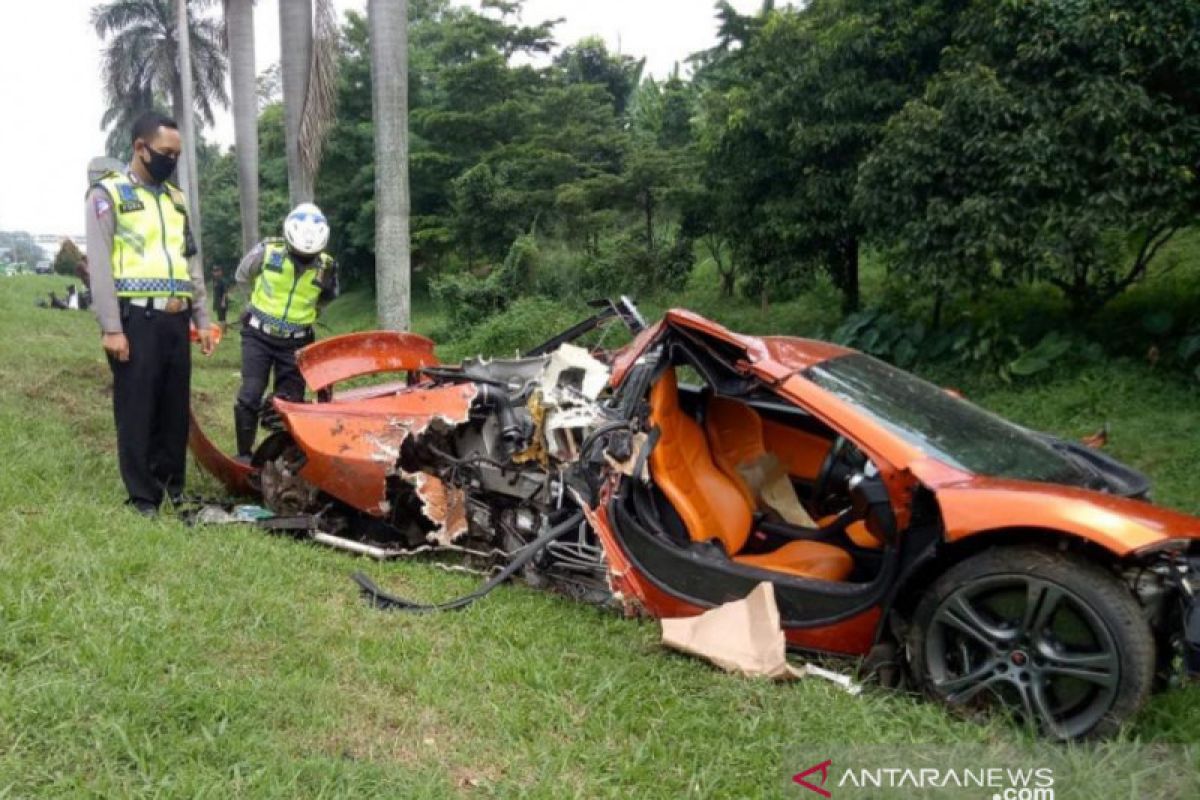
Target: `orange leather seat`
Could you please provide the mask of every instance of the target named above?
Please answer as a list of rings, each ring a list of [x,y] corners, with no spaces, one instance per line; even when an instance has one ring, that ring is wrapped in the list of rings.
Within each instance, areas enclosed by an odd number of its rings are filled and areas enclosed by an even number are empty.
[[[757,504],[753,494],[737,469],[738,465],[755,461],[768,452],[763,421],[757,412],[746,404],[725,397],[713,397],[708,404],[705,424],[710,448],[715,462],[722,471],[737,483],[752,508]],[[847,526],[846,533],[854,544],[865,549],[882,549],[882,542],[869,532],[864,521],[858,519]],[[837,517],[831,516],[817,521],[821,527],[832,524]],[[827,447],[820,452],[823,459]]]
[[[650,397],[650,422],[660,429],[660,438],[650,455],[650,469],[656,483],[682,519],[691,539],[698,542],[717,540],[736,563],[811,579],[842,581],[852,572],[853,560],[847,551],[822,542],[804,541],[791,542],[770,553],[751,556],[739,555],[752,531],[754,506],[744,486],[721,470],[714,461],[705,435],[699,424],[679,406],[675,372],[671,367],[653,386]]]
[[[743,493],[748,504],[753,508],[757,505],[753,492],[737,470],[738,466],[754,462],[766,455],[761,417],[747,405],[724,397],[714,397],[707,403],[705,425],[709,447],[714,461],[724,474],[734,480]]]

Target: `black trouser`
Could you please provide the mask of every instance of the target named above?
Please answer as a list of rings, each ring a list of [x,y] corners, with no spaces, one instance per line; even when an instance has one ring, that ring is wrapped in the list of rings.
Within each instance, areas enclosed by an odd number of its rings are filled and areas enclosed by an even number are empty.
[[[253,442],[252,432],[256,427],[269,379],[274,373],[273,394],[284,399],[299,402],[304,399],[305,381],[296,365],[296,352],[313,341],[312,331],[302,338],[286,338],[271,336],[247,325],[242,327],[242,383],[235,403],[235,423],[239,431],[239,455],[246,455]]]
[[[172,497],[181,494],[185,482],[191,362],[188,312],[171,314],[122,304],[122,324],[129,346],[129,361],[120,362],[108,357],[114,380],[113,403],[118,442],[119,467],[130,503],[158,507],[165,492]]]

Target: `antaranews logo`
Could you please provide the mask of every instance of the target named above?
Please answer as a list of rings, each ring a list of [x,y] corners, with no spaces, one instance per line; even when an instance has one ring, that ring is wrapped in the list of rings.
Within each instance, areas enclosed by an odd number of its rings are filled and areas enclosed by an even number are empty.
[[[870,796],[878,797],[877,789],[892,789],[907,797],[918,791],[921,797],[976,797],[994,800],[1055,800],[1054,771],[1049,767],[1029,768],[988,767],[944,768],[925,767],[911,768],[890,766],[869,768],[840,768],[834,771],[832,759],[826,759],[792,776],[792,782],[806,790],[829,800],[838,789],[848,800],[870,790]]]

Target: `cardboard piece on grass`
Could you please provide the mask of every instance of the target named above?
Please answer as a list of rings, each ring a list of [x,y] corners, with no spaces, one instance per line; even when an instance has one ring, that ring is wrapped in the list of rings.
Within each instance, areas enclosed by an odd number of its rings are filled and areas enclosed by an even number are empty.
[[[754,677],[764,677],[780,680],[813,676],[828,679],[855,695],[862,689],[848,677],[808,664],[798,667],[789,664],[786,657],[786,644],[772,584],[764,581],[742,600],[726,603],[695,617],[662,619],[662,642],[667,646],[705,659],[726,671]]]

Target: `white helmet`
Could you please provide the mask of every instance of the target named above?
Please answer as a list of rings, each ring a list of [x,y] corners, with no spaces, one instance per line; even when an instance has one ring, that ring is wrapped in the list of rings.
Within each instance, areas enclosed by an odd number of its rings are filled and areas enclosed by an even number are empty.
[[[284,232],[285,238],[292,250],[301,255],[316,255],[326,248],[329,237],[329,227],[325,216],[314,203],[301,203],[290,212],[284,222]]]

